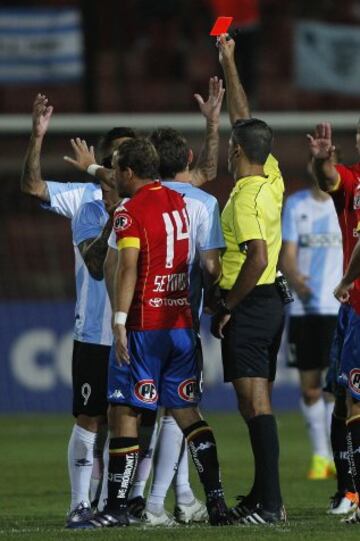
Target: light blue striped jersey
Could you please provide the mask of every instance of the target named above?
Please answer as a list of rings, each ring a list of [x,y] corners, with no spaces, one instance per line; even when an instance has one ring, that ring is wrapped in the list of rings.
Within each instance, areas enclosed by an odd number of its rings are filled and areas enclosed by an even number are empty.
[[[50,198],[50,203],[43,203],[42,207],[65,217],[72,219],[79,208],[82,204],[95,200],[102,199],[102,192],[99,184],[93,183],[79,183],[67,182],[65,183],[53,181],[46,181]]]
[[[75,311],[75,320],[74,337],[77,341],[111,346],[113,339],[111,324],[111,308],[104,280],[96,280],[92,278],[85,264],[78,247],[84,241],[98,237],[108,220],[109,216],[102,200],[98,200],[83,204],[72,220],[73,241],[75,252],[76,293],[77,299]]]
[[[295,193],[287,198],[284,208],[283,219],[283,240],[297,243],[297,264],[300,274],[310,277],[308,283],[312,293],[308,301],[301,301],[294,291],[295,302],[290,305],[291,315],[317,314],[337,314],[340,305],[333,295],[333,290],[341,279],[343,258],[341,233],[333,202],[331,197],[324,201],[316,200],[313,195],[311,190],[303,190]]]
[[[50,199],[49,203],[42,204],[42,207],[55,213],[71,219],[73,232],[74,230],[74,218],[81,206],[89,202],[102,199],[102,192],[99,184],[93,183],[82,183],[46,181],[49,193]],[[83,262],[75,241],[74,243],[75,261],[75,274],[77,278],[80,271],[79,280],[76,280],[76,291],[77,297],[76,302],[75,325],[74,336],[78,341],[87,341],[90,343],[103,343],[98,341],[100,333],[98,324],[93,333],[89,331],[92,327],[87,326],[86,335],[86,340],[82,336],[81,327],[86,319],[86,308],[90,307],[85,303],[86,299],[85,291],[90,281],[94,281],[89,274]],[[110,345],[113,341],[106,336],[104,340],[105,345]],[[99,234],[99,230],[96,231],[95,237]]]

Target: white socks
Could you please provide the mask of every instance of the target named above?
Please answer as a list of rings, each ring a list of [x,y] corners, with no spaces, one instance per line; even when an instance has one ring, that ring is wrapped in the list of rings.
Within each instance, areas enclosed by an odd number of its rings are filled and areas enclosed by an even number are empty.
[[[187,455],[187,448],[181,459],[184,461],[180,468],[179,459],[184,440],[184,437],[174,418],[170,416],[163,416],[161,422],[161,426],[158,439],[154,462],[154,471],[150,494],[147,500],[146,509],[151,512],[158,513],[164,508],[164,502],[167,492],[178,469],[180,469],[176,482],[176,488],[179,489],[179,494],[180,502],[176,493],[177,503],[188,503],[194,499],[193,494],[189,485]]]
[[[190,504],[194,499],[194,495],[189,482],[189,469],[188,452],[187,443],[185,438],[183,438],[183,444],[181,449],[179,462],[178,467],[173,483],[176,499],[176,503],[181,505],[184,504]]]
[[[306,405],[302,398],[300,401],[300,408],[304,416],[312,446],[313,454],[319,455],[329,459],[332,455],[329,445],[328,432],[329,434],[328,425],[328,417],[324,400],[322,396],[317,402],[310,406]]]
[[[93,455],[96,433],[88,431],[76,425],[74,425],[68,446],[68,466],[71,488],[71,500],[70,511],[74,509],[79,503],[84,502],[90,504],[89,499],[90,482],[93,466]]]
[[[142,447],[140,453],[141,453],[135,475],[133,483],[129,495],[129,500],[138,497],[143,497],[146,484],[148,479],[150,475],[153,459],[154,451],[158,437],[158,422],[156,422],[153,428],[150,442],[148,448],[144,455]],[[141,427],[140,432],[144,430],[145,427]]]

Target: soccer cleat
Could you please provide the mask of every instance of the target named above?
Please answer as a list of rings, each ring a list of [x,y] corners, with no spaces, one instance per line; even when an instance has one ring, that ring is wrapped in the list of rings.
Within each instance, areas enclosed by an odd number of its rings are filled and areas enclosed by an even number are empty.
[[[348,517],[341,519],[341,522],[347,524],[356,524],[360,523],[360,509],[358,506],[353,513]]]
[[[230,512],[233,517],[237,521],[251,513],[253,509],[257,507],[257,505],[252,503],[251,499],[248,496],[240,495],[236,497],[236,498],[238,502],[235,506],[230,509]]]
[[[172,527],[177,526],[177,523],[173,516],[169,513],[163,508],[159,513],[152,512],[146,509],[145,510],[142,515],[141,520],[143,524],[151,526],[157,526]]]
[[[357,506],[359,501],[357,493],[348,492],[344,494],[337,492],[330,500],[330,504],[326,514],[339,515],[346,515],[351,512],[355,510]]]
[[[71,529],[81,529],[86,528],[85,524],[93,517],[92,512],[90,506],[85,502],[81,502],[76,508],[69,513],[67,519],[66,528]]]
[[[206,505],[209,517],[209,523],[213,526],[220,526],[233,525],[234,521],[229,509],[227,507],[225,502],[223,498],[214,498],[209,500],[208,500]]]
[[[146,503],[144,498],[140,496],[138,496],[128,501],[128,508],[129,514],[133,517],[140,519],[142,515],[145,508]]]
[[[94,528],[124,527],[129,526],[129,521],[128,512],[126,508],[124,508],[117,511],[116,513],[107,511],[100,512],[93,516],[86,524],[85,528],[92,529],[90,528]]]
[[[266,510],[259,505],[258,505],[256,509],[246,516],[239,520],[242,524],[255,525],[270,525],[286,523],[287,519],[285,507],[283,506],[277,511],[273,512]]]
[[[174,511],[174,516],[177,522],[184,524],[188,524],[192,522],[196,523],[207,522],[209,517],[205,504],[195,498],[190,504],[177,504]]]
[[[313,455],[309,472],[308,471],[307,478],[310,480],[323,480],[328,478],[332,476],[332,474],[329,475],[329,469],[331,462],[328,458],[320,455]]]
[[[330,459],[328,463],[327,474],[327,478],[331,478],[335,479],[337,478],[337,474],[336,467],[334,461]]]

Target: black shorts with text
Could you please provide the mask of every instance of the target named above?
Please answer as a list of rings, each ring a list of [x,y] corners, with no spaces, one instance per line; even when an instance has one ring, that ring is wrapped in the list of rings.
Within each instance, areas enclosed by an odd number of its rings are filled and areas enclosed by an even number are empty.
[[[225,327],[223,332],[224,336],[222,343],[222,352],[224,371],[224,381],[229,382],[239,378],[248,377],[259,377],[274,381],[276,373],[277,357],[280,346],[282,333],[284,325],[284,306],[275,284],[257,285],[232,312],[230,321]]]
[[[289,332],[288,336],[289,348],[289,360],[292,366],[296,366],[300,371],[315,370],[323,370],[329,366],[330,352],[332,342],[335,331],[337,319],[337,315],[330,315],[310,314],[302,316],[291,316],[289,323]]]
[[[73,413],[74,417],[83,414],[91,417],[107,415],[107,381],[109,353],[111,348],[107,346],[81,342],[74,340],[72,364],[73,400]]]

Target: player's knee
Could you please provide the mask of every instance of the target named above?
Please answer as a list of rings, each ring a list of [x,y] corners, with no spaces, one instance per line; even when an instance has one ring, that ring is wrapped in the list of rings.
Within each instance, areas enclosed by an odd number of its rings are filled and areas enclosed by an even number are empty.
[[[80,427],[90,432],[92,432],[97,433],[102,425],[104,424],[104,419],[102,416],[92,417],[82,414],[78,415],[78,416],[76,420],[76,424]]]
[[[261,415],[267,415],[272,414],[272,410],[268,397],[264,397],[263,399],[255,398],[250,399],[238,396],[238,408],[241,414],[245,421],[247,421],[252,418]]]
[[[202,420],[202,418],[197,407],[191,407],[187,408],[178,408],[168,409],[169,413],[173,416],[180,427],[183,430],[187,428],[198,421]]]
[[[302,391],[302,396],[304,403],[308,406],[310,406],[316,403],[322,396],[322,391],[320,387],[318,388],[310,387],[312,388],[303,388]]]

